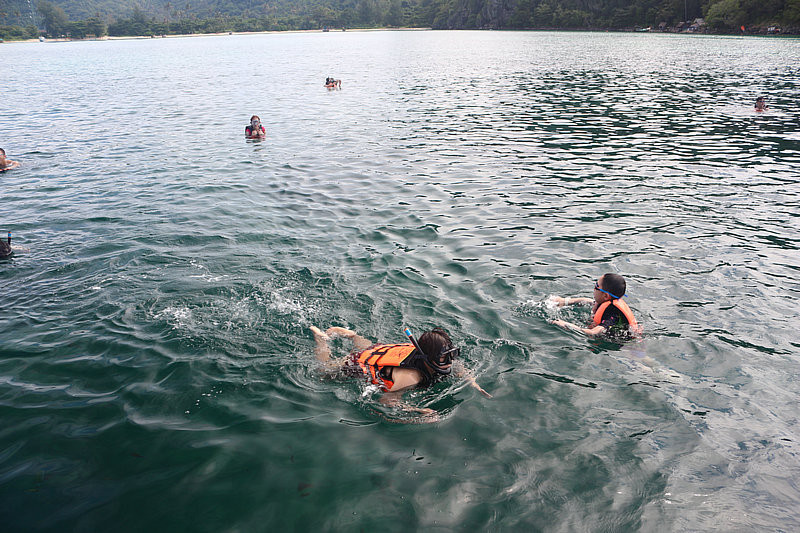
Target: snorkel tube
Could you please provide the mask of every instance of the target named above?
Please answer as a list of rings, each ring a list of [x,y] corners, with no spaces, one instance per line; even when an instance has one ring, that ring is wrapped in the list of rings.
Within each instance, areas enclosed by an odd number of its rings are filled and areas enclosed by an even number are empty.
[[[434,370],[438,375],[449,375],[452,370],[452,358],[450,358],[450,363],[445,367],[440,366],[439,360],[433,361],[422,349],[416,339],[411,332],[409,328],[406,328],[404,332],[414,346],[425,358],[426,364]]]
[[[413,335],[410,329],[411,328],[406,328],[404,331],[406,335],[414,346],[421,354],[426,355],[419,345],[416,339]]]

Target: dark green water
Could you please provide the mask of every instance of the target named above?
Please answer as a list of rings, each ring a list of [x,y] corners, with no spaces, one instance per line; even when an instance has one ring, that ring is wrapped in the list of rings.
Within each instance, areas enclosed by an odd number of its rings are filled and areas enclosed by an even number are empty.
[[[20,251],[0,265],[0,521],[2,531],[791,531],[800,528],[797,401],[800,214],[799,41],[624,34],[457,32],[346,33],[1,45],[0,144],[23,168],[1,174],[0,231],[12,230]],[[495,397],[487,399],[456,379],[405,396],[408,403],[440,411],[441,421],[429,425],[384,406],[365,382],[324,380],[314,363],[310,325],[352,327],[373,340],[402,341],[402,327],[448,329],[480,382]],[[589,295],[595,279],[610,270],[628,279],[628,301],[645,326],[644,340],[623,345],[581,337],[548,324],[549,318],[588,319],[588,310],[548,308],[548,295]],[[264,142],[245,141],[241,131],[252,113],[260,114],[269,134]],[[341,92],[322,88],[328,74],[344,80]],[[772,105],[764,115],[751,111],[759,93]]]

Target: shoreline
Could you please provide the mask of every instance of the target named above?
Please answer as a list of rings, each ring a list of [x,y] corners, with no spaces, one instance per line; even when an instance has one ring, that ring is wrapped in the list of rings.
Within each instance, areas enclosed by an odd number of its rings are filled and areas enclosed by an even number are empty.
[[[608,29],[590,28],[556,28],[552,29],[544,28],[510,29],[436,29],[429,27],[402,27],[394,28],[384,27],[382,28],[355,28],[343,30],[324,30],[320,29],[306,30],[274,30],[239,32],[223,32],[125,36],[109,36],[80,38],[47,38],[42,42],[38,38],[32,39],[12,40],[0,41],[0,44],[48,42],[75,42],[98,41],[138,40],[169,38],[188,38],[210,36],[227,36],[250,35],[279,34],[322,33],[364,32],[399,31],[496,31],[541,32],[571,32],[610,33],[639,33],[704,36],[764,37],[783,38],[798,38],[800,35],[793,33],[765,33],[756,32],[740,33],[676,31],[662,30],[648,30],[625,28]]]
[[[42,42],[38,38],[7,41],[5,43],[67,42],[104,41],[133,40],[143,40],[168,38],[187,38],[211,36],[261,35],[264,34],[286,34],[309,33],[336,33],[359,32],[400,31],[429,31],[433,28],[425,27],[418,28],[412,27],[400,27],[398,28],[355,28],[344,31],[340,30],[326,31],[320,29],[316,30],[274,30],[239,32],[222,32],[179,34],[145,35],[131,36],[112,36],[106,35],[101,37],[75,38],[69,38],[65,37],[57,38],[47,38]]]

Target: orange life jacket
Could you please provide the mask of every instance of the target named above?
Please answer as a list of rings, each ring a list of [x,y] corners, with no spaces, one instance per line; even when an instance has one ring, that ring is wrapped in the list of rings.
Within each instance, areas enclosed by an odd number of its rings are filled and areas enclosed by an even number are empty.
[[[388,391],[392,389],[394,382],[382,376],[381,371],[386,367],[393,367],[412,368],[421,372],[423,376],[423,386],[431,382],[433,377],[431,372],[424,363],[426,359],[424,355],[420,354],[410,342],[400,344],[377,344],[361,352],[356,356],[356,360],[362,371],[370,377],[372,383],[380,386]]]
[[[638,324],[629,306],[621,299],[616,299],[607,301],[600,305],[593,316],[593,324],[596,326],[601,324],[603,316],[608,308],[612,305],[622,312],[623,316],[627,320],[630,331],[635,334],[640,334],[642,330]]]

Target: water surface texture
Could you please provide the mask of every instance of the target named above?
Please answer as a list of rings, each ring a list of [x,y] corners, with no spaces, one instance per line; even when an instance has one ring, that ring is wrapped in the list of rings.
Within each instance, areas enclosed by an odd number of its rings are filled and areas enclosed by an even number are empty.
[[[335,32],[93,42],[3,44],[0,110],[0,145],[23,167],[1,174],[0,231],[12,230],[19,251],[0,265],[0,515],[3,531],[791,531],[800,529],[798,386],[800,235],[800,44],[797,40],[626,34],[466,32]],[[457,378],[404,396],[408,405],[437,409],[441,420],[430,424],[380,403],[380,394],[359,380],[326,380],[315,363],[310,325],[352,327],[373,340],[403,341],[402,328],[445,327],[462,347],[463,360],[494,398],[488,400]],[[588,309],[552,309],[549,295],[590,296],[596,278],[615,271],[628,278],[628,301],[644,325],[644,339],[624,344],[585,338],[549,324],[554,317],[586,322]],[[260,115],[269,135],[263,142],[245,141],[242,131],[253,113]],[[751,107],[762,93],[772,108],[759,115]],[[328,75],[343,79],[341,91],[322,88]]]

